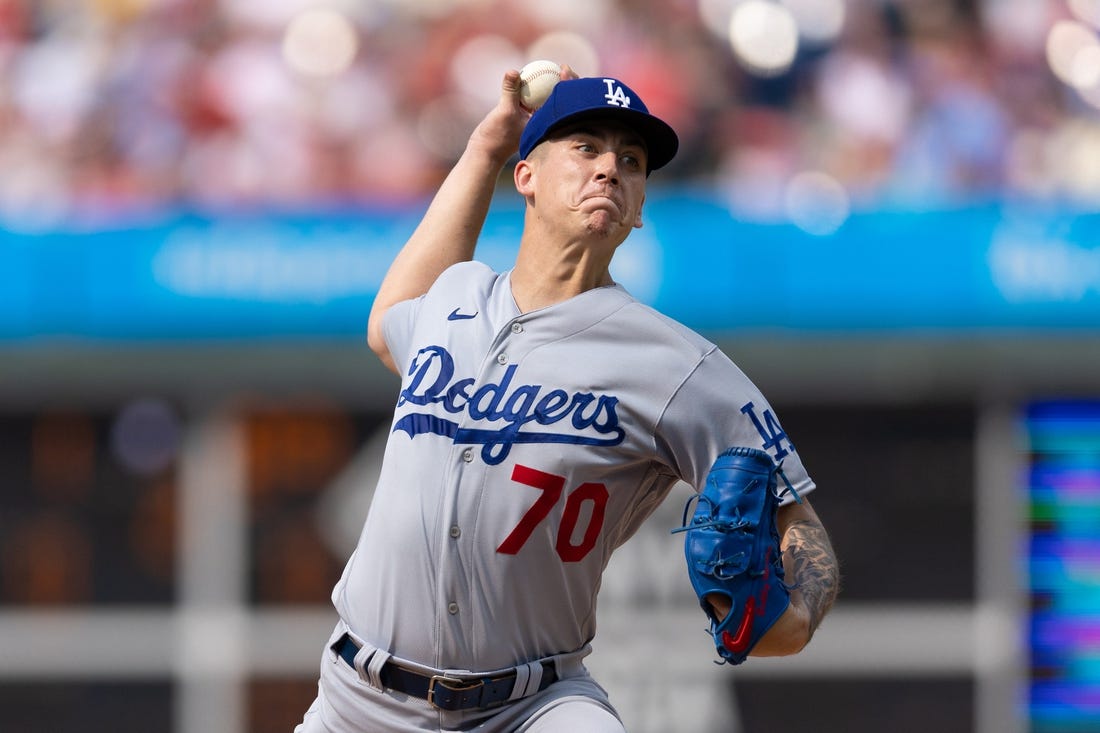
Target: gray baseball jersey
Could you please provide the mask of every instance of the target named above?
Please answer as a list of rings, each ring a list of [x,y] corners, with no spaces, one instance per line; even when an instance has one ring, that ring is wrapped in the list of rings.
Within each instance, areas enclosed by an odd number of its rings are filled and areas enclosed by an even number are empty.
[[[544,309],[521,314],[512,297],[509,276],[472,261],[448,268],[425,296],[393,306],[385,316],[384,331],[390,351],[403,376],[380,478],[359,544],[332,596],[343,621],[359,637],[397,657],[440,669],[493,670],[584,647],[595,636],[596,594],[611,553],[631,536],[680,478],[699,488],[718,453],[735,444],[763,448],[779,461],[799,494],[815,488],[768,402],[744,374],[712,343],[633,298],[619,285],[598,288]]]

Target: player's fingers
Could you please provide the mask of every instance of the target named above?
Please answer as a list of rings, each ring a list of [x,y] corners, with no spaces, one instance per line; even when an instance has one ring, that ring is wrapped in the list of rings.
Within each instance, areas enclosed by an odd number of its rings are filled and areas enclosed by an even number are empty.
[[[502,83],[502,90],[507,94],[518,94],[521,85],[520,76],[520,71],[515,69],[511,69],[505,72]]]
[[[580,77],[571,67],[566,64],[561,64],[561,79],[575,79]]]
[[[496,109],[493,114],[502,116],[509,126],[519,125],[521,131],[531,113],[522,105],[520,91],[522,84],[519,70],[511,69],[505,73],[502,81],[501,96]]]
[[[495,155],[510,155],[517,150],[522,132],[530,113],[523,108],[520,99],[520,72],[514,69],[505,72],[501,85],[501,95],[499,100],[472,132],[470,142],[491,151]]]
[[[510,106],[521,107],[520,100],[520,89],[522,84],[519,70],[512,69],[505,73],[502,83],[502,99],[509,102]]]

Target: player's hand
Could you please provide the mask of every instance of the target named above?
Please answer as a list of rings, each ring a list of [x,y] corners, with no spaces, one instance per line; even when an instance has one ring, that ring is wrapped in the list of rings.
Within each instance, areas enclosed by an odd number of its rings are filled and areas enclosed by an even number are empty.
[[[719,621],[724,620],[732,608],[732,604],[729,598],[720,594],[709,594],[705,596],[706,603],[709,603]]]
[[[789,566],[788,574],[795,582],[790,590],[790,604],[776,622],[761,638],[752,651],[753,656],[779,656],[797,653],[809,643],[817,626],[827,610],[819,605],[827,601],[830,605],[835,595],[835,586],[831,593],[820,591],[808,593],[803,592],[823,580],[813,577],[794,578],[795,565],[785,558],[785,566]],[[778,511],[777,520],[781,533],[786,537],[792,526],[816,528],[818,533],[807,533],[804,528],[801,532],[809,537],[818,537],[818,542],[827,542],[821,523],[807,498],[798,503],[792,503],[781,506]],[[729,598],[720,594],[707,594],[705,598],[720,621],[733,610]],[[835,569],[835,557],[830,547],[822,546],[808,553],[825,558],[833,558],[827,565]],[[799,542],[805,547],[810,539],[792,539],[788,536],[788,542]],[[821,575],[823,579],[828,580],[829,575]],[[819,606],[812,602],[816,597]]]
[[[523,130],[531,116],[531,112],[522,105],[520,99],[520,70],[509,70],[503,77],[500,99],[497,104],[478,125],[471,135],[468,147],[484,152],[502,164],[518,151]],[[562,65],[562,79],[575,79],[579,76],[567,65]]]
[[[776,622],[761,638],[751,653],[755,656],[782,656],[796,653],[804,647],[809,640],[808,627],[808,614],[792,593],[792,602]],[[731,611],[731,603],[727,597],[717,594],[709,594],[705,598],[712,608],[720,622]]]

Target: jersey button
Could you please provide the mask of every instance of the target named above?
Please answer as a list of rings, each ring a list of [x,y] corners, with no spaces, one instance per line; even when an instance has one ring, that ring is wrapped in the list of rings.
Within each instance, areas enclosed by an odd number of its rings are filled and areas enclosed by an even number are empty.
[[[513,322],[511,325],[511,329],[512,333],[517,334],[522,333],[524,329],[522,324],[518,322]]]
[[[457,614],[459,610],[459,605],[455,602],[449,603],[447,608],[448,612],[452,615]]]
[[[507,355],[502,353],[498,355],[496,359],[499,365],[503,365],[507,363],[508,359]]]
[[[460,529],[457,525],[453,525],[450,529],[449,533],[451,537],[456,539],[460,537],[461,533]]]
[[[463,461],[470,463],[473,459],[473,453],[472,449],[468,449],[464,450],[462,456]]]

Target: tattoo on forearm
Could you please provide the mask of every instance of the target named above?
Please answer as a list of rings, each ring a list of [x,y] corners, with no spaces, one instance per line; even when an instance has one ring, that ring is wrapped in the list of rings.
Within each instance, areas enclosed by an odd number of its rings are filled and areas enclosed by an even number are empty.
[[[816,630],[836,598],[839,582],[839,572],[837,560],[825,529],[819,524],[804,519],[793,523],[788,527],[784,537],[784,568],[787,575],[786,580],[797,589],[810,614],[810,635]]]

